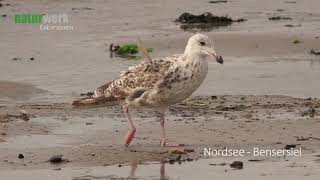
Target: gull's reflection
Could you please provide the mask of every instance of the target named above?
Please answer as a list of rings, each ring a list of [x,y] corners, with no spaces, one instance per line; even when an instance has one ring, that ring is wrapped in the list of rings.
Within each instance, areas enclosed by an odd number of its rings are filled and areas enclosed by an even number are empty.
[[[135,161],[134,160],[131,164],[131,168],[129,176],[127,179],[139,179],[136,175],[136,170],[138,166],[138,163]],[[160,161],[160,180],[168,180],[165,175],[165,163],[164,161]]]
[[[166,179],[165,176],[165,165],[164,161],[161,161],[160,166],[160,180],[165,180]]]
[[[127,178],[130,179],[137,179],[135,174],[137,167],[137,162],[135,161],[134,160],[131,164],[131,168],[129,177]]]
[[[317,65],[319,68],[320,64],[320,57],[311,57],[310,59],[310,63],[311,69],[316,68],[317,68]]]

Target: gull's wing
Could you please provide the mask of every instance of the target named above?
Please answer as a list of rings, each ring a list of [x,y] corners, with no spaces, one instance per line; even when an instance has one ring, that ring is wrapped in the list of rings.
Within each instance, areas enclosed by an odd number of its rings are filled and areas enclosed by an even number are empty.
[[[80,99],[73,102],[73,107],[93,107],[97,105],[101,106],[111,104],[111,102],[115,102],[123,100],[129,96],[135,93],[140,89],[146,90],[150,90],[158,86],[159,83],[168,78],[168,72],[177,60],[177,56],[173,56],[155,61],[151,65],[148,61],[131,67],[126,71],[122,72],[119,78],[113,81],[107,83],[101,86],[96,90],[92,96]]]

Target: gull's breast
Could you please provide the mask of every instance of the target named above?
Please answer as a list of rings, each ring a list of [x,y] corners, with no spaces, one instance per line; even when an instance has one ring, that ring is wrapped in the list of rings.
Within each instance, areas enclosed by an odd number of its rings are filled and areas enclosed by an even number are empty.
[[[174,104],[180,102],[189,97],[192,93],[198,89],[203,82],[207,74],[208,70],[208,66],[207,61],[201,60],[193,60],[193,61],[185,63],[180,64],[173,68],[175,68],[179,70],[174,70],[175,73],[173,75],[175,80],[171,81],[167,85],[167,86],[162,89],[161,88],[158,92],[158,97],[161,103],[161,104],[165,104],[169,105]]]

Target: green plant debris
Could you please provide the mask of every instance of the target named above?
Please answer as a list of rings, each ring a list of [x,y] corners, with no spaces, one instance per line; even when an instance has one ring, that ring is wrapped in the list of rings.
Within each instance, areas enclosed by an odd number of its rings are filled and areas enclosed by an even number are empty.
[[[302,42],[299,40],[294,40],[293,42],[294,44],[298,44]]]
[[[118,46],[119,47],[115,49],[116,52],[121,55],[122,54],[134,54],[138,53],[138,46],[135,44],[124,44],[126,45]]]
[[[128,43],[130,44],[117,45],[111,44],[109,50],[110,48],[110,52],[115,53],[120,56],[122,55],[126,56],[124,55],[133,55],[138,53],[139,52],[139,48],[137,44],[132,44]],[[149,52],[149,53],[154,51],[154,49],[152,48],[147,48],[147,52]]]
[[[142,58],[143,57],[136,54],[139,52],[139,48],[137,44],[130,43],[121,45],[114,45],[112,42],[109,47],[110,57],[119,57],[124,58],[128,60],[137,60]],[[154,51],[154,49],[152,48],[146,48],[147,52],[150,53]]]

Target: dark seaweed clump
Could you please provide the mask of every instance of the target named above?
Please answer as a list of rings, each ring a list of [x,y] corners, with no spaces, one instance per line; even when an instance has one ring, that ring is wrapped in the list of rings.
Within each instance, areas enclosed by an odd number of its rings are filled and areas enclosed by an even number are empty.
[[[302,25],[301,24],[295,25],[289,24],[283,25],[286,27],[291,27],[289,28],[297,27],[301,27]]]
[[[205,31],[210,31],[215,28],[223,26],[228,26],[232,24],[234,22],[240,22],[247,21],[244,19],[240,19],[234,20],[231,18],[227,16],[215,16],[208,12],[199,15],[195,15],[190,13],[184,12],[186,13],[181,14],[177,20],[176,18],[176,22],[179,22],[183,24],[180,27],[181,29],[186,30],[199,29]]]
[[[293,19],[289,17],[275,16],[274,17],[270,17],[267,19],[272,20],[291,20]]]
[[[229,167],[236,169],[243,169],[244,164],[242,163],[244,162],[239,161],[235,161],[229,165],[231,166]]]
[[[297,2],[295,1],[285,1],[285,3],[289,3],[294,4]]]
[[[80,96],[89,96],[89,97],[95,94],[93,93],[95,92],[89,92],[85,93],[81,93]]]
[[[312,49],[310,50],[310,54],[316,55],[320,55],[320,50]]]
[[[193,24],[194,23],[209,23],[220,24],[227,23],[225,24],[230,24],[234,21],[229,17],[225,16],[215,16],[213,15],[209,12],[204,13],[200,15],[194,15],[186,12],[179,16],[180,17],[176,20],[177,22]]]
[[[227,3],[229,1],[225,0],[213,0],[211,1],[208,2],[214,4],[219,3]]]

